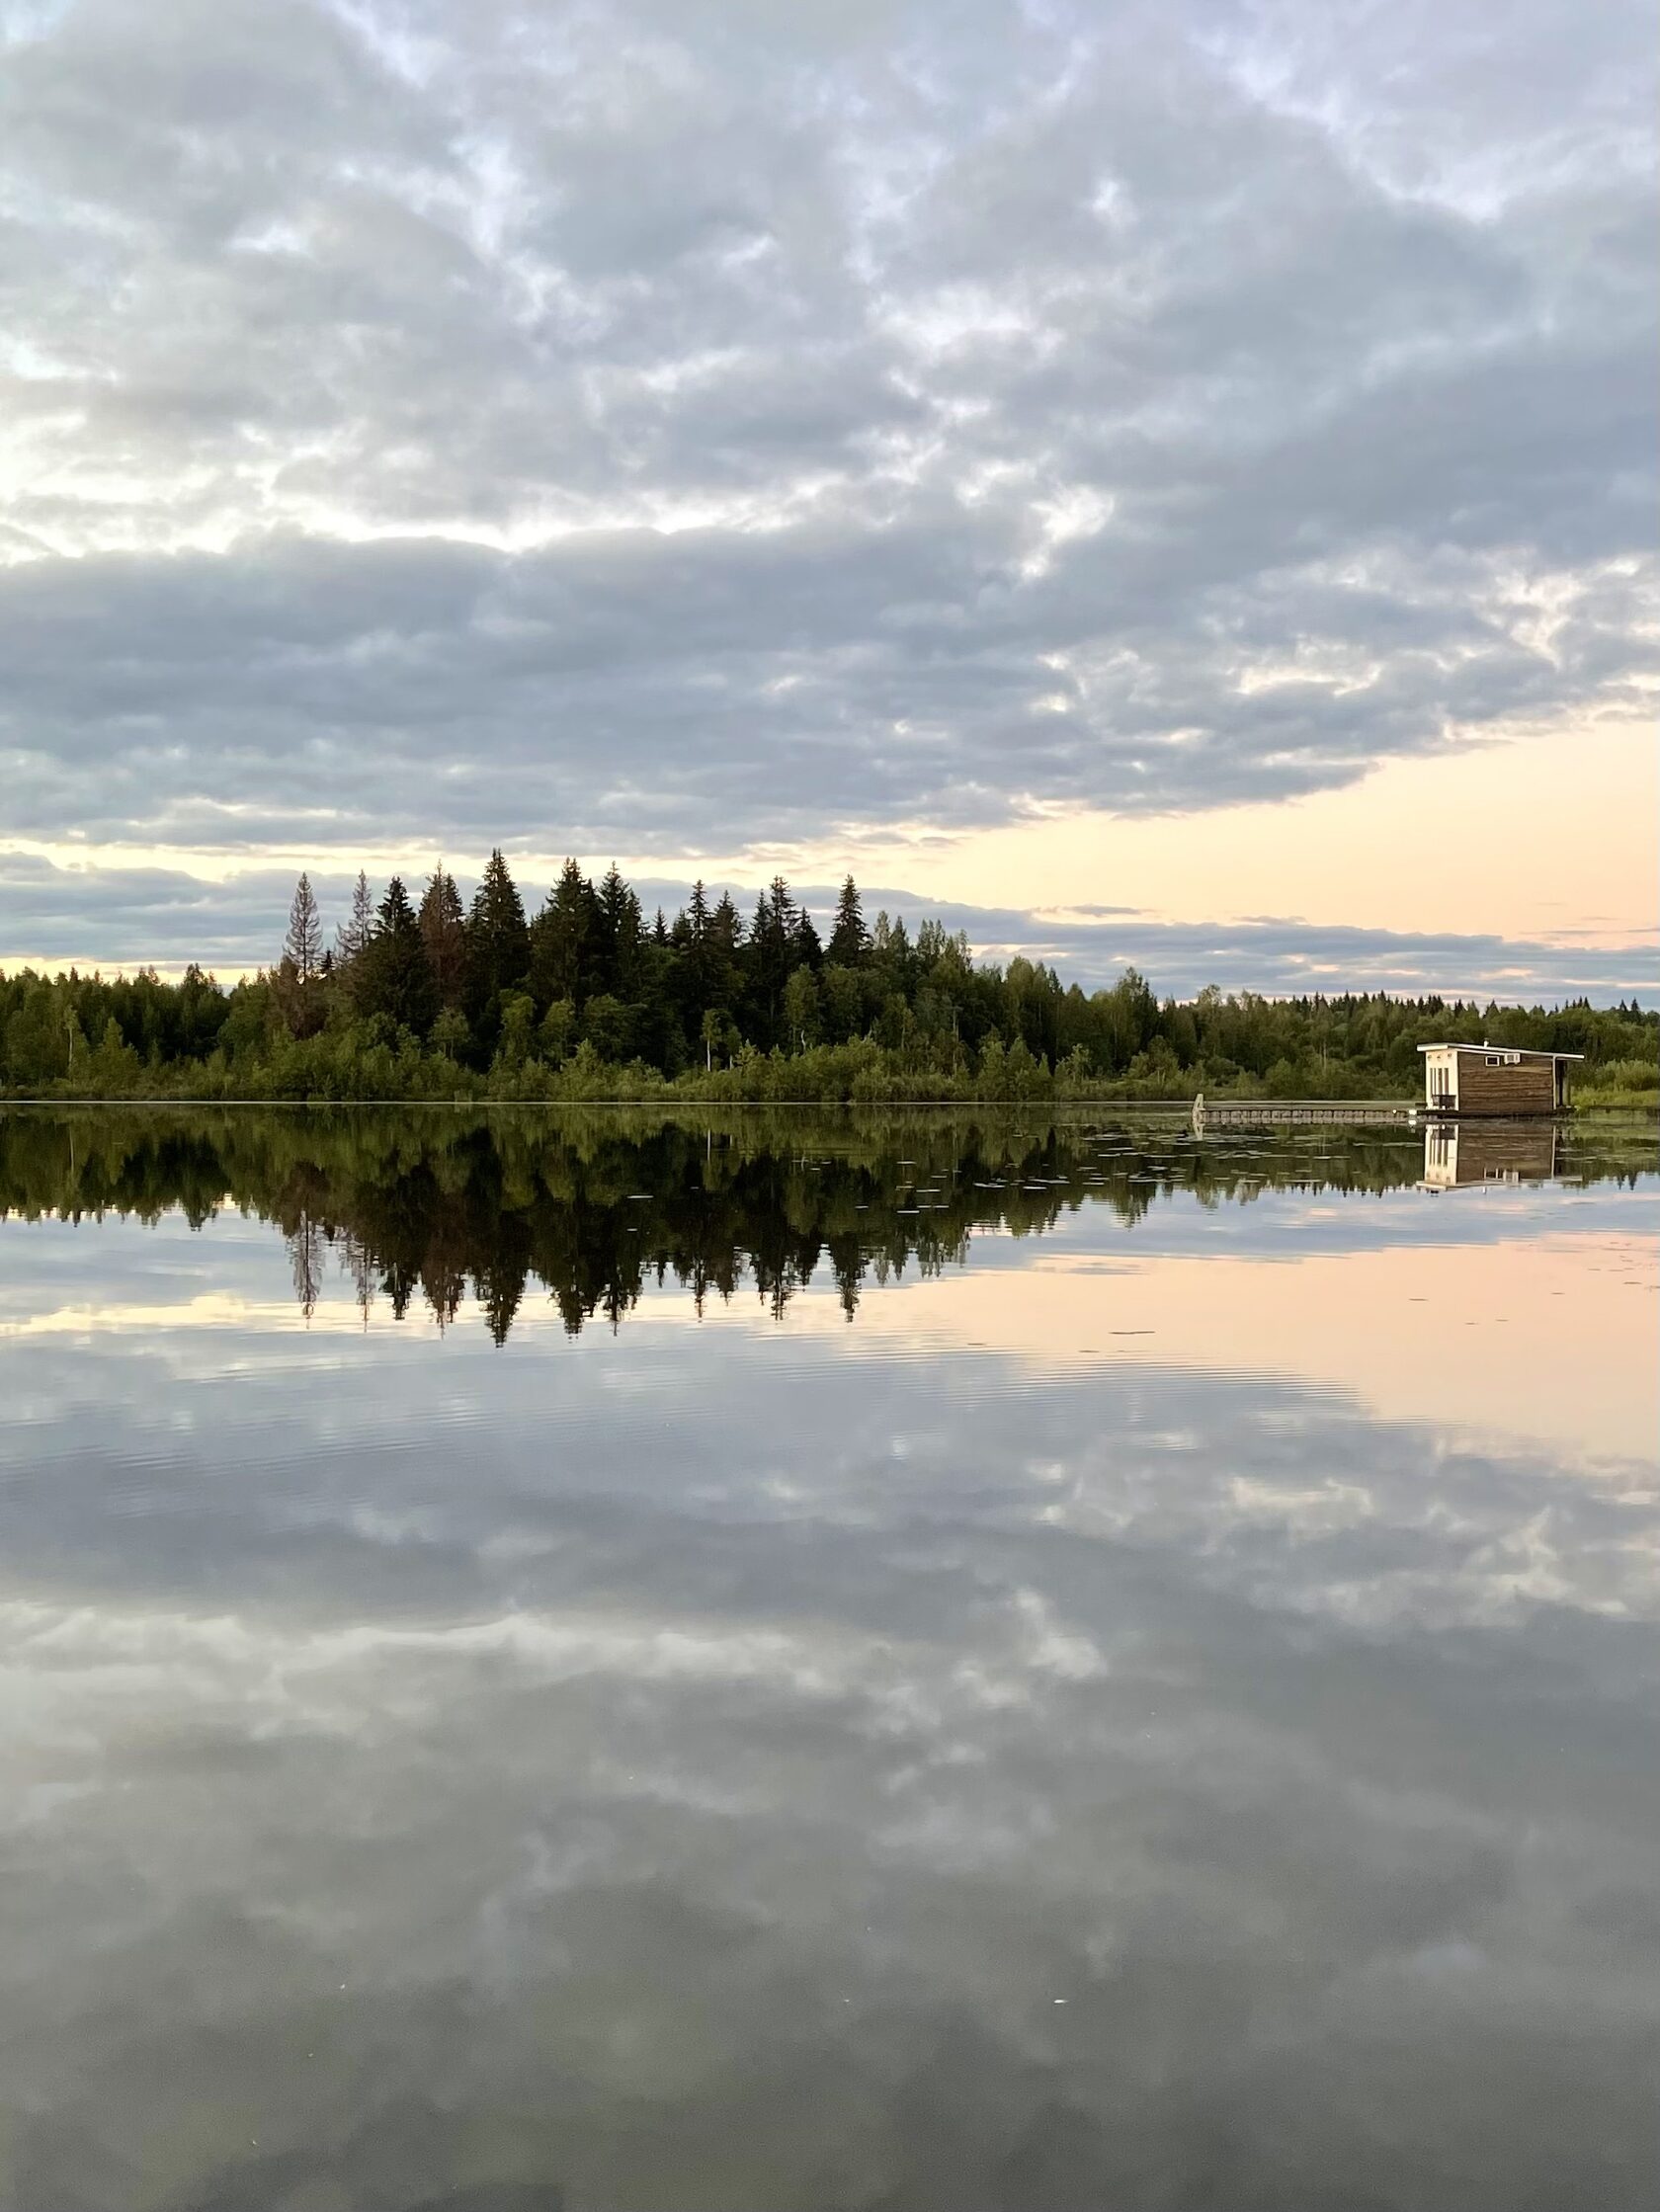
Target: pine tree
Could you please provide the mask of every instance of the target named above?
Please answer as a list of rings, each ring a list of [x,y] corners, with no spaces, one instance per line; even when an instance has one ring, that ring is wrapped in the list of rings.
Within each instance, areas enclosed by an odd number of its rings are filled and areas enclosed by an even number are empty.
[[[798,914],[785,878],[777,877],[758,897],[748,955],[750,1016],[757,1042],[767,1047],[779,1039],[784,990],[794,961],[794,942]]]
[[[425,888],[418,917],[423,942],[441,1006],[451,1009],[458,1004],[464,984],[465,917],[456,880],[439,862]]]
[[[349,918],[337,929],[336,951],[336,966],[347,968],[362,954],[374,935],[375,916],[374,902],[366,873],[360,869],[353,892]]]
[[[306,873],[302,872],[295,887],[282,956],[270,979],[276,1003],[292,1036],[308,1037],[320,1027],[327,1010],[322,985],[330,964],[322,946],[322,930],[317,904]]]
[[[695,886],[688,917],[693,942],[683,964],[682,1017],[687,1036],[702,1039],[705,1014],[715,1011],[726,1020],[738,1004],[744,987],[740,961],[744,935],[742,922],[730,895],[726,893],[710,908],[702,882]]]
[[[912,948],[903,915],[896,915],[890,922],[884,913],[878,916],[875,949],[890,987],[908,999],[914,982]]]
[[[636,996],[639,976],[639,953],[644,936],[643,917],[640,902],[614,862],[596,888],[601,955],[605,973],[605,987],[624,1003]]]
[[[772,918],[772,927],[778,939],[787,940],[792,936],[796,927],[797,908],[786,880],[782,875],[774,878],[769,888],[768,901]]]
[[[578,1009],[600,986],[596,972],[599,931],[598,901],[593,887],[574,860],[569,858],[531,928],[531,987],[539,1009],[565,1000]]]
[[[851,873],[845,880],[839,897],[835,919],[828,946],[828,957],[843,966],[852,968],[863,964],[870,951],[871,940],[864,921],[860,894]]]
[[[289,927],[284,947],[284,957],[292,964],[294,978],[301,987],[308,985],[320,972],[323,952],[321,924],[317,903],[306,872],[300,873],[292,899]]]
[[[438,993],[420,924],[400,878],[394,874],[379,908],[375,930],[363,956],[359,1006],[364,1014],[381,1014],[418,1036],[425,1036],[438,1011]]]
[[[501,852],[493,849],[474,897],[465,931],[468,995],[475,1015],[487,1011],[502,992],[521,987],[527,978],[530,948],[529,934],[521,898]]]
[[[741,916],[729,893],[723,893],[710,915],[706,941],[711,954],[711,991],[715,1001],[729,1008],[735,1004],[741,973],[739,962],[745,949],[745,931]]]

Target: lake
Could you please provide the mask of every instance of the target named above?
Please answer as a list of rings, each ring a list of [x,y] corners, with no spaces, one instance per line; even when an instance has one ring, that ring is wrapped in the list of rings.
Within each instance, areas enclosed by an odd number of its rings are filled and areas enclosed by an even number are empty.
[[[23,2212],[1580,2212],[1660,2202],[1660,1513],[1654,1127],[1215,1130],[1107,1110],[850,1115],[134,1109],[0,1111],[0,2203]]]

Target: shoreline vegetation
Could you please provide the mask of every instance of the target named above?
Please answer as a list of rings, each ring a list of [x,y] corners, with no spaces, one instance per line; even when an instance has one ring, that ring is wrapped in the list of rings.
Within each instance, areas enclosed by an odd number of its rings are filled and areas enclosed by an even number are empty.
[[[1575,1106],[1660,1108],[1660,1015],[1631,1003],[1599,1010],[1583,1000],[1553,1010],[1361,992],[1280,999],[1206,989],[1191,1000],[1161,999],[1134,969],[1093,994],[1027,958],[975,962],[964,935],[879,913],[870,926],[850,876],[824,934],[780,877],[763,891],[749,920],[698,884],[682,913],[648,918],[616,866],[594,882],[571,860],[533,917],[500,851],[493,853],[469,907],[441,864],[415,902],[395,875],[378,899],[360,870],[350,910],[329,944],[308,877],[298,879],[283,950],[272,967],[227,988],[194,965],[174,984],[147,970],[116,977],[22,970],[0,977],[0,1099],[213,1102],[951,1104],[980,1102],[1184,1103],[1195,1096],[1346,1102],[1419,1097],[1419,1045],[1451,1034],[1582,1054]]]

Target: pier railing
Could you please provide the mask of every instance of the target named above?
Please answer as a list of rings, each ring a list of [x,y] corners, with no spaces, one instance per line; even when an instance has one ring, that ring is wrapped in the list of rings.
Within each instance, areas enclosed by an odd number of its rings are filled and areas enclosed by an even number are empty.
[[[1412,1101],[1331,1101],[1309,1100],[1286,1101],[1229,1099],[1207,1102],[1202,1093],[1193,1102],[1192,1116],[1195,1128],[1281,1125],[1303,1123],[1385,1124],[1416,1128],[1422,1109]]]

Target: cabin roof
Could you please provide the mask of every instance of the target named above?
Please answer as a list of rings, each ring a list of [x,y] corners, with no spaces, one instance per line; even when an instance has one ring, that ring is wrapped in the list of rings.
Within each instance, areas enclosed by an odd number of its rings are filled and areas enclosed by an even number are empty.
[[[1448,1041],[1421,1045],[1417,1049],[1422,1053],[1445,1051],[1478,1053],[1484,1054],[1498,1052],[1518,1054],[1524,1058],[1538,1058],[1556,1061],[1583,1061],[1584,1054],[1552,1051],[1502,1044]]]

